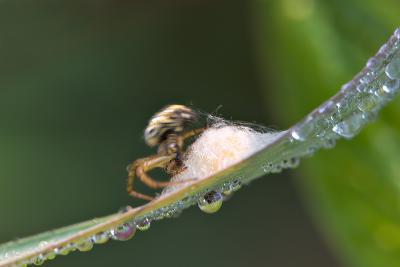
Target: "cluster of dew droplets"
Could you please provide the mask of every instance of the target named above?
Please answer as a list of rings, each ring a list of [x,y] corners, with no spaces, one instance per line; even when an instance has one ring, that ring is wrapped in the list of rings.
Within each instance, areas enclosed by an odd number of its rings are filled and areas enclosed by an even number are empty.
[[[284,169],[297,168],[300,163],[300,158],[298,157],[290,157],[292,158],[285,159],[281,161],[277,162],[268,162],[263,164],[262,168],[264,173],[279,173]]]
[[[307,118],[292,128],[290,133],[292,142],[298,142],[311,141],[308,143],[313,144],[308,150],[308,154],[312,153],[320,147],[330,148],[335,145],[335,140],[341,137],[346,138],[351,138],[357,134],[366,123],[374,119],[379,109],[394,97],[398,93],[400,86],[400,29],[399,27],[390,38],[387,43],[383,45],[375,56],[368,60],[365,68],[352,80],[343,86],[340,92],[311,113]]]
[[[110,230],[97,233],[87,238],[83,238],[77,241],[72,242],[57,248],[45,253],[37,255],[32,258],[28,260],[19,262],[14,266],[42,265],[45,261],[49,260],[53,260],[57,255],[65,256],[74,251],[86,252],[91,250],[95,244],[103,244],[107,243],[110,239],[120,241],[126,241],[131,239],[135,235],[136,229],[143,231],[148,230],[152,221],[147,218],[143,219],[137,220],[132,220],[128,222],[122,224]],[[47,246],[49,242],[43,241],[38,245],[39,248],[43,248]],[[123,212],[129,209],[125,209]]]

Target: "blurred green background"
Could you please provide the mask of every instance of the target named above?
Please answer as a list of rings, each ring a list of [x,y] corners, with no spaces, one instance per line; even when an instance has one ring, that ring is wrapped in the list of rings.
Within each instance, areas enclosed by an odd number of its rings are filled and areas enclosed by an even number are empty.
[[[153,153],[143,142],[142,132],[150,116],[164,105],[172,103],[186,104],[213,113],[219,105],[223,106],[218,112],[226,118],[254,122],[279,129],[287,128],[329,97],[356,74],[399,24],[400,1],[394,0],[310,0],[252,1],[202,0],[182,1],[51,1],[5,0],[0,2],[0,178],[1,242],[113,213],[123,206],[142,204],[125,193],[126,165],[132,160]],[[217,214],[207,215],[194,208],[185,211],[180,218],[156,222],[147,233],[139,233],[130,242],[115,242],[95,247],[91,253],[75,253],[46,264],[52,266],[274,266],[284,267],[355,266],[388,267],[400,265],[400,180],[399,99],[381,113],[378,120],[350,142],[340,141],[334,150],[320,152],[303,162],[300,168],[258,180],[238,192]],[[153,193],[143,186],[137,185],[142,192]]]

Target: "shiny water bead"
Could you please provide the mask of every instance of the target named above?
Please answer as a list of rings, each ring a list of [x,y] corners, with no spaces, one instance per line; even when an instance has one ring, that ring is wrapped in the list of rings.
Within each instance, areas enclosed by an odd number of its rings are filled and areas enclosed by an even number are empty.
[[[44,254],[45,259],[48,260],[52,260],[56,258],[56,253],[53,249],[53,251],[50,251]]]
[[[382,45],[378,51],[378,55],[383,56],[387,56],[388,53],[390,48],[388,44],[386,43]]]
[[[39,254],[41,255],[39,255],[35,257],[31,260],[32,264],[37,265],[37,266],[42,265],[45,261],[45,257],[44,259],[43,255]]]
[[[264,172],[266,173],[270,173],[274,166],[273,164],[269,162],[269,163],[264,164],[262,167]]]
[[[41,249],[45,248],[48,244],[48,242],[46,241],[41,241],[38,245],[39,248]]]
[[[342,86],[341,89],[342,92],[347,92],[347,91],[352,89],[355,85],[354,81],[351,81],[347,83]]]
[[[400,28],[398,28],[394,31],[393,35],[399,40],[400,40]]]
[[[367,87],[368,87],[368,85],[364,83],[361,83],[357,85],[356,90],[359,92],[365,92]]]
[[[147,218],[145,218],[145,219],[136,225],[136,228],[140,230],[141,231],[145,231],[149,229],[151,225],[151,221]]]
[[[367,61],[366,66],[367,68],[374,71],[378,69],[382,66],[383,60],[381,57],[378,57],[376,56],[371,58]]]
[[[345,138],[351,138],[356,134],[358,133],[362,126],[364,122],[364,118],[362,113],[356,113],[350,117],[336,124],[332,129],[332,131],[340,135]]]
[[[338,113],[342,115],[346,114],[347,113],[352,110],[352,102],[351,104],[349,97],[349,93],[347,98],[344,98],[335,103],[337,110]]]
[[[383,88],[384,87],[381,87],[377,89],[378,90],[373,91],[373,93],[376,97],[381,98],[381,97],[385,97],[388,93],[385,92]]]
[[[224,184],[223,190],[223,194],[227,196],[227,195],[231,195],[234,192],[240,189],[242,185],[242,184],[239,180],[235,180],[231,182],[229,182]]]
[[[66,245],[60,248],[55,249],[55,252],[56,254],[65,256],[69,254],[70,252],[74,250],[74,248],[71,244],[67,244],[69,245]]]
[[[92,241],[96,244],[102,244],[106,243],[109,239],[109,235],[108,232],[101,232],[97,234],[96,234],[91,237]]]
[[[393,58],[391,62],[386,66],[385,71],[386,74],[389,78],[394,79],[400,79],[400,57],[398,56],[394,58]]]
[[[165,218],[172,218],[176,213],[177,215],[177,210],[173,208],[171,209],[170,209],[164,213]]]
[[[396,79],[392,80],[390,80],[385,83],[382,87],[383,91],[387,93],[393,93],[399,89],[400,85],[400,80]]]
[[[375,73],[371,71],[367,72],[360,80],[361,83],[367,84],[373,81],[376,77]]]
[[[79,241],[76,243],[76,247],[79,251],[83,252],[90,251],[93,247],[93,243],[91,239],[86,239]]]
[[[287,160],[283,160],[281,164],[281,167],[284,168],[295,168],[299,165],[300,161],[299,158],[291,158]]]
[[[203,212],[208,213],[214,213],[218,211],[221,208],[223,200],[223,197],[221,193],[215,191],[211,191],[198,199],[198,206]]]
[[[312,134],[314,129],[314,125],[312,122],[312,117],[308,117],[305,121],[301,122],[301,124],[295,126],[291,133],[291,135],[295,140],[300,141],[304,141]]]
[[[280,173],[282,170],[282,166],[277,164],[275,164],[269,171],[269,173]]]
[[[136,227],[130,224],[124,223],[126,224],[123,224],[110,231],[111,237],[116,240],[123,241],[125,241],[131,239],[134,235],[136,231]]]
[[[322,113],[329,111],[333,106],[334,108],[334,102],[331,100],[329,100],[323,104],[318,108],[318,112],[321,113]]]
[[[372,95],[365,96],[362,100],[361,99],[357,106],[360,111],[365,112],[369,112],[375,109],[379,106],[379,98],[374,95],[370,94]]]

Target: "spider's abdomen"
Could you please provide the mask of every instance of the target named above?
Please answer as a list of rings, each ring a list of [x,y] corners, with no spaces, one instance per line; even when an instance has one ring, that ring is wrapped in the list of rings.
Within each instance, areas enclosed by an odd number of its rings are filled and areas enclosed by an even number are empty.
[[[189,108],[185,106],[181,105],[170,105],[165,107],[153,116],[150,120],[144,132],[145,142],[150,146],[154,146],[160,143],[165,140],[167,132],[178,133],[182,132],[187,124],[196,120],[196,114]]]

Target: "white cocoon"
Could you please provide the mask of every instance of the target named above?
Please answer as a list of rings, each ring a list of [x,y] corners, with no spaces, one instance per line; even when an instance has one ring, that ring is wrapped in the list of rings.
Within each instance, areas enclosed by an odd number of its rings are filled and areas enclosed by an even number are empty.
[[[188,149],[185,156],[184,163],[186,169],[171,179],[173,181],[192,179],[204,179],[248,157],[275,140],[281,132],[265,133],[256,132],[249,127],[242,126],[224,125],[218,124],[204,131]],[[177,184],[164,189],[163,193],[172,192],[184,184]]]

